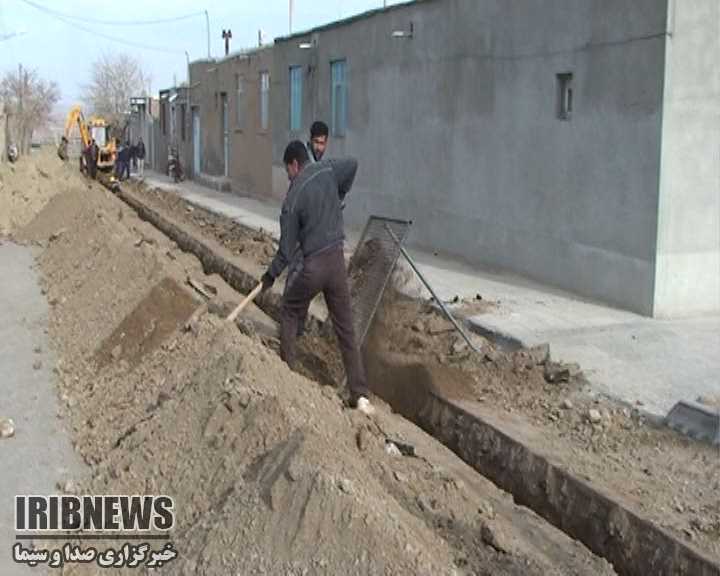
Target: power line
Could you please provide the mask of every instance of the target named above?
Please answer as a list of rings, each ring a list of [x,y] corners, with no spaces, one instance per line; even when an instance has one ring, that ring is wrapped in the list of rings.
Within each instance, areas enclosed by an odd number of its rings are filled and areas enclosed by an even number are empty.
[[[11,39],[26,34],[27,32],[23,30],[24,31],[19,31],[6,34],[0,34],[0,41],[3,41]]]
[[[83,31],[89,34],[97,36],[110,41],[129,46],[146,50],[178,55],[185,54],[184,51],[168,49],[163,47],[144,44],[105,34],[84,26],[52,11],[48,11],[43,7],[34,3],[29,0],[19,0],[59,20],[68,25]]]
[[[193,18],[204,14],[204,12],[200,11],[189,14],[174,17],[146,20],[131,20],[127,21],[105,20],[89,18],[65,13],[54,10],[48,7],[30,0],[19,0],[22,2],[50,15],[69,20],[74,20],[91,24],[111,26],[144,26],[170,23]]]

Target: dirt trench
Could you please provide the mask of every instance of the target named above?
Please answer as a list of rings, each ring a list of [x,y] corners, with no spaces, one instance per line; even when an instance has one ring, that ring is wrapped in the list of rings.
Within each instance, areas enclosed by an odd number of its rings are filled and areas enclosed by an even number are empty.
[[[407,377],[388,379],[385,371],[375,375],[376,391],[389,401],[394,409],[411,417],[418,406],[403,407],[403,402],[422,404],[422,394],[415,394],[417,382],[430,381],[442,391],[440,397],[475,402],[498,416],[499,426],[517,421],[520,425],[507,427],[526,445],[592,487],[594,492],[607,497],[654,529],[660,528],[672,543],[669,556],[677,545],[692,558],[702,557],[701,563],[715,574],[720,550],[720,509],[717,497],[720,478],[720,458],[715,449],[653,426],[638,410],[591,395],[579,368],[557,366],[538,351],[521,350],[515,353],[504,353],[478,337],[483,354],[479,356],[470,353],[435,308],[426,303],[397,296],[390,292],[379,312],[374,330],[384,349],[402,357],[399,363],[409,365]],[[190,211],[169,192],[137,190],[144,202],[171,218],[191,214],[186,228],[210,239],[207,222],[213,222],[210,230],[237,227],[233,221],[195,207]],[[306,340],[311,350],[322,349],[324,358],[318,366],[307,365],[306,373],[311,376],[331,374],[335,385],[342,380],[342,370],[328,331],[311,334]],[[547,378],[548,367],[553,370],[566,368],[570,378],[553,381]],[[399,394],[397,384],[400,379],[408,382],[408,393]],[[402,272],[396,283],[408,284],[407,272]],[[636,548],[636,557],[642,561],[645,553]],[[377,353],[376,348],[368,359],[371,366]],[[600,416],[600,422],[590,417],[594,413]],[[195,218],[206,224],[199,227]],[[567,525],[559,520],[552,520],[562,526]]]
[[[600,575],[614,573],[610,565],[512,500],[439,443],[379,402],[379,414],[371,419],[346,408],[336,389],[288,370],[273,350],[272,322],[256,308],[249,313],[254,322],[224,323],[226,307],[242,297],[218,275],[206,275],[203,265],[100,186],[90,185],[62,191],[54,196],[27,226],[14,232],[14,241],[35,243],[43,249],[38,260],[50,306],[50,336],[61,359],[55,368],[62,413],[77,450],[90,469],[90,479],[78,481],[78,493],[165,493],[175,497],[177,522],[172,538],[180,557],[163,570],[169,574],[386,574]],[[207,302],[188,283],[188,277],[213,288],[214,296]],[[66,574],[105,573],[94,568],[65,569]],[[415,456],[404,456],[392,447],[413,446]]]

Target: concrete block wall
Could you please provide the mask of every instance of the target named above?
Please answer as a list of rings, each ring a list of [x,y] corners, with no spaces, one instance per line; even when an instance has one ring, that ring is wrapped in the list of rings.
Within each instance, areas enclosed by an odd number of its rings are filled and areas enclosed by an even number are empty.
[[[262,128],[260,120],[260,73],[265,72],[272,74],[272,48],[268,47],[233,55],[217,60],[205,60],[191,63],[192,106],[199,109],[201,127],[202,171],[211,177],[225,177],[225,171],[222,117],[222,94],[226,95],[227,103],[229,138],[229,158],[227,176],[232,192],[266,197],[272,189],[271,170],[272,113],[268,110],[269,123],[267,128]],[[242,80],[243,91],[238,105],[237,77]]]
[[[672,0],[669,5],[668,38],[666,45],[666,73],[665,77],[661,177],[655,287],[654,314],[660,317],[672,317],[720,310],[720,3],[716,0]]]
[[[315,118],[330,120],[330,62],[346,58],[349,78],[349,125],[345,138],[331,138],[329,154],[358,156],[361,167],[347,212],[349,224],[360,225],[371,212],[414,220],[413,244],[459,257],[471,263],[512,271],[575,293],[647,315],[659,314],[665,306],[655,301],[677,297],[680,287],[666,281],[663,243],[665,222],[659,225],[661,156],[672,149],[675,137],[662,110],[668,102],[665,74],[669,0],[546,0],[529,4],[483,0],[421,0],[276,41],[273,60],[273,184],[276,197],[286,188],[281,163],[282,152],[289,139],[306,139],[309,125]],[[289,66],[303,66],[303,119],[301,132],[289,131]],[[704,36],[711,35],[715,0],[701,0],[692,11],[706,16],[703,33],[690,29],[681,60],[692,59]],[[573,109],[569,121],[558,118],[558,74],[572,73]],[[714,82],[697,78],[697,90],[706,91],[704,112],[695,113],[697,124],[713,121]],[[712,208],[712,180],[716,175],[709,161],[703,178],[705,192],[685,191]],[[699,131],[683,135],[703,148],[699,156],[709,159],[717,148]],[[684,296],[670,314],[682,314],[691,308]],[[720,310],[708,297],[702,297],[704,310]],[[696,233],[682,225],[677,232],[683,239]],[[705,233],[711,242],[715,229],[709,221]],[[706,292],[717,291],[706,275]],[[692,5],[691,0],[670,3]]]

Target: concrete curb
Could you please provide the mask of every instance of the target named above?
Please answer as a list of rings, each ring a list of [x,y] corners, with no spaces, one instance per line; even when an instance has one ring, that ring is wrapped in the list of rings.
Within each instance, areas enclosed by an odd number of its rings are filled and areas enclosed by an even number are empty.
[[[636,514],[583,481],[526,447],[495,423],[491,424],[477,412],[477,407],[467,402],[455,402],[432,395],[425,412],[419,416],[418,423],[445,444],[476,470],[513,495],[518,504],[527,506],[564,532],[584,543],[590,550],[611,562],[619,574],[630,576],[720,576],[720,565],[696,551],[652,523]]]
[[[526,343],[519,339],[505,332],[495,328],[491,328],[484,325],[474,317],[464,319],[464,324],[470,331],[479,335],[485,338],[496,345],[505,352],[514,352],[521,349],[531,347]]]

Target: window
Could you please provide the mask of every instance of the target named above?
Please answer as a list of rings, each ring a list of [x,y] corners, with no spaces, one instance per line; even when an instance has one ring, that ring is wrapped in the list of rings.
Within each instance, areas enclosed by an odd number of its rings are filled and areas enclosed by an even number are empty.
[[[572,115],[573,107],[573,73],[563,73],[561,74],[557,74],[557,117],[562,120],[570,120]]]
[[[347,127],[347,64],[345,60],[340,60],[331,63],[331,131],[333,136],[341,137],[345,135]]]
[[[302,66],[294,66],[290,68],[290,131],[302,131]]]
[[[243,77],[238,74],[235,75],[236,87],[236,127],[240,129],[244,128],[244,117],[243,113],[244,101],[244,86]]]
[[[261,130],[267,130],[269,126],[269,101],[270,79],[269,72],[265,71],[260,72],[260,126]]]

